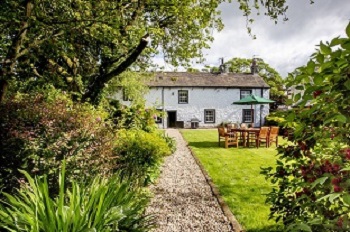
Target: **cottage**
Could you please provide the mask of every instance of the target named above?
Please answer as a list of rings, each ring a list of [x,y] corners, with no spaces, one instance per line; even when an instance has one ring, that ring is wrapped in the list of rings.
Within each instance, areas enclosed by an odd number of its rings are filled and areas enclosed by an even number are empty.
[[[210,128],[215,127],[224,122],[243,123],[241,122],[249,123],[254,122],[255,127],[264,124],[264,119],[269,112],[269,105],[253,105],[253,110],[251,110],[251,105],[233,105],[232,103],[252,94],[266,98],[269,98],[269,87],[259,75],[255,74],[238,74],[225,72],[217,73],[210,73],[200,72],[196,73],[180,72],[160,72],[155,74],[154,79],[148,83],[150,89],[149,93],[145,96],[147,106],[156,106],[159,110],[164,112],[167,117],[158,119],[157,122],[160,128],[169,128],[173,127],[186,128],[196,127],[203,128]],[[121,91],[115,94],[124,104],[128,104],[127,99],[123,99]]]

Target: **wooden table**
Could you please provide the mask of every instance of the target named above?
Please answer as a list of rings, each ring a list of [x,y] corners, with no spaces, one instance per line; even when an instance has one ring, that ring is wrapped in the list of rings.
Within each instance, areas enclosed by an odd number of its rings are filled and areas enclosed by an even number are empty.
[[[231,129],[230,132],[239,132],[242,139],[243,145],[245,147],[249,146],[249,144],[247,144],[247,140],[249,143],[249,134],[251,133],[255,133],[255,136],[258,137],[260,132],[260,128],[233,128],[235,129]]]

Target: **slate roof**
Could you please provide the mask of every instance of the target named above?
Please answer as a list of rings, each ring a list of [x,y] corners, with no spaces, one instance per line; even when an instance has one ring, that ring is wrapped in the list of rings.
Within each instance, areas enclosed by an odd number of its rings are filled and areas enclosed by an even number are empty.
[[[269,88],[269,86],[259,75],[230,73],[211,73],[199,72],[195,73],[185,72],[157,72],[152,80],[148,82],[148,86],[153,87],[244,87]]]

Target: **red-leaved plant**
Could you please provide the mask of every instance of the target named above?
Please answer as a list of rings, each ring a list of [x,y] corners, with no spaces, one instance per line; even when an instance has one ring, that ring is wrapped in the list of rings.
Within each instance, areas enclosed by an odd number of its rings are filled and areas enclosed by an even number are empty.
[[[267,203],[271,204],[271,212],[270,217],[283,221],[286,231],[350,231],[350,225],[350,23],[346,29],[347,38],[335,38],[329,43],[321,43],[318,50],[305,67],[300,67],[293,75],[288,76],[287,87],[292,86],[301,91],[294,94],[291,103],[296,103],[297,107],[291,110],[286,117],[283,125],[287,128],[292,129],[293,133],[288,144],[280,147],[278,156],[276,169],[268,168],[262,171],[275,186],[267,196]]]

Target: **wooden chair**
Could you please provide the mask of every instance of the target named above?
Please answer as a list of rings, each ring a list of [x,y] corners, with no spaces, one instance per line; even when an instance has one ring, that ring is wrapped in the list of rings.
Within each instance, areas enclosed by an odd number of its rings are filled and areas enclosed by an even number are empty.
[[[223,127],[218,127],[218,146],[220,146],[221,137],[223,139],[224,139],[225,142],[226,136],[226,129]]]
[[[275,142],[277,148],[278,144],[278,139],[279,127],[272,127],[270,128],[269,137],[269,145],[270,147],[272,143]]]
[[[249,147],[253,144],[254,146],[258,147],[258,136],[256,136],[256,132],[252,131],[248,131],[246,135],[246,146]]]
[[[239,139],[242,144],[243,147],[244,145],[244,147],[248,144],[249,146],[249,141],[247,141],[248,133],[246,132],[240,132],[240,134]],[[246,123],[242,123],[240,126],[241,129],[246,129],[248,128]]]
[[[225,148],[229,148],[227,147],[231,145],[236,145],[237,149],[238,147],[238,142],[239,144],[238,138],[238,134],[234,132],[228,132],[230,133],[226,133],[225,142]]]
[[[258,147],[260,147],[260,143],[263,142],[267,143],[266,144],[266,147],[269,147],[269,127],[261,127],[260,130],[258,138]]]

